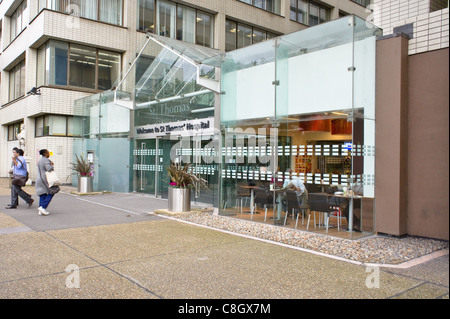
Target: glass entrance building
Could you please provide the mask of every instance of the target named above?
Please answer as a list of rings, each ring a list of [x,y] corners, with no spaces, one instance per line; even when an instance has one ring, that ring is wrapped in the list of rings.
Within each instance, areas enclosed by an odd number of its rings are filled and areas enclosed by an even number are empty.
[[[95,168],[94,188],[121,192],[139,192],[166,198],[169,184],[166,168],[171,163],[191,163],[193,171],[208,181],[209,189],[191,193],[193,201],[215,207],[220,215],[312,231],[333,233],[351,238],[374,233],[375,203],[375,67],[376,38],[380,30],[358,17],[349,16],[227,53],[149,34],[136,52],[137,58],[116,83],[115,89],[75,102],[76,124],[80,137],[74,143],[74,152],[89,155]],[[297,188],[298,206],[294,206],[287,198],[292,180],[301,180]]]

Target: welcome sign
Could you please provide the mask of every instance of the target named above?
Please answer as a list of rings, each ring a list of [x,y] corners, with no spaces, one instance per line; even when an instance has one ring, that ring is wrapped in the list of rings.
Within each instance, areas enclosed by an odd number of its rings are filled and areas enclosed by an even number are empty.
[[[135,138],[154,138],[159,136],[174,135],[188,136],[201,135],[208,135],[214,133],[214,118],[208,118],[204,119],[197,119],[189,120],[167,123],[153,124],[135,127]]]

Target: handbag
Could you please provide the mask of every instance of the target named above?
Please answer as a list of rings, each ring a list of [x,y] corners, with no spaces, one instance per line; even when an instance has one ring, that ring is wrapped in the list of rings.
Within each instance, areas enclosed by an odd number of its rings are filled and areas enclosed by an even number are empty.
[[[48,185],[50,188],[54,186],[58,186],[62,184],[59,178],[54,170],[53,170],[49,172],[45,172],[48,184]]]
[[[23,186],[21,187],[25,186],[26,183],[29,179],[29,174],[28,170],[27,170],[24,183],[22,184],[24,185],[20,185],[14,184],[14,180],[13,179],[13,184],[17,186]],[[23,167],[23,165],[22,161],[18,158],[17,159],[22,165]]]
[[[59,192],[60,191],[60,187],[56,185],[57,186],[53,186],[49,188],[49,194],[52,195],[53,195]]]
[[[19,187],[23,187],[25,186],[27,181],[27,177],[26,176],[18,175],[14,175],[13,177],[12,184]]]

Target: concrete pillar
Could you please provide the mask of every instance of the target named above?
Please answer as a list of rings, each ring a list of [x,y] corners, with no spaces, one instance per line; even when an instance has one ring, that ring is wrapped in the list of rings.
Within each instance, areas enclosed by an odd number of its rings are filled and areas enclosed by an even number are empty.
[[[407,131],[408,89],[408,40],[402,36],[392,36],[377,41],[376,106],[376,184],[375,188],[376,204],[376,213],[375,232],[384,233],[399,236],[405,235],[407,231],[406,217],[407,213],[407,192],[408,188],[407,167]]]

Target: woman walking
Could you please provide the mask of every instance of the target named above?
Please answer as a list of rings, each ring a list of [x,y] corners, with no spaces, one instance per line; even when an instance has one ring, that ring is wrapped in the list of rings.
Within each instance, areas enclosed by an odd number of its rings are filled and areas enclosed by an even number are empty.
[[[45,173],[54,170],[54,163],[48,159],[50,155],[49,150],[43,149],[38,153],[42,156],[38,163],[37,168],[38,168],[38,172],[35,185],[36,193],[39,197],[39,206],[38,210],[40,215],[47,215],[50,213],[46,210],[54,195],[50,193],[48,182]]]

